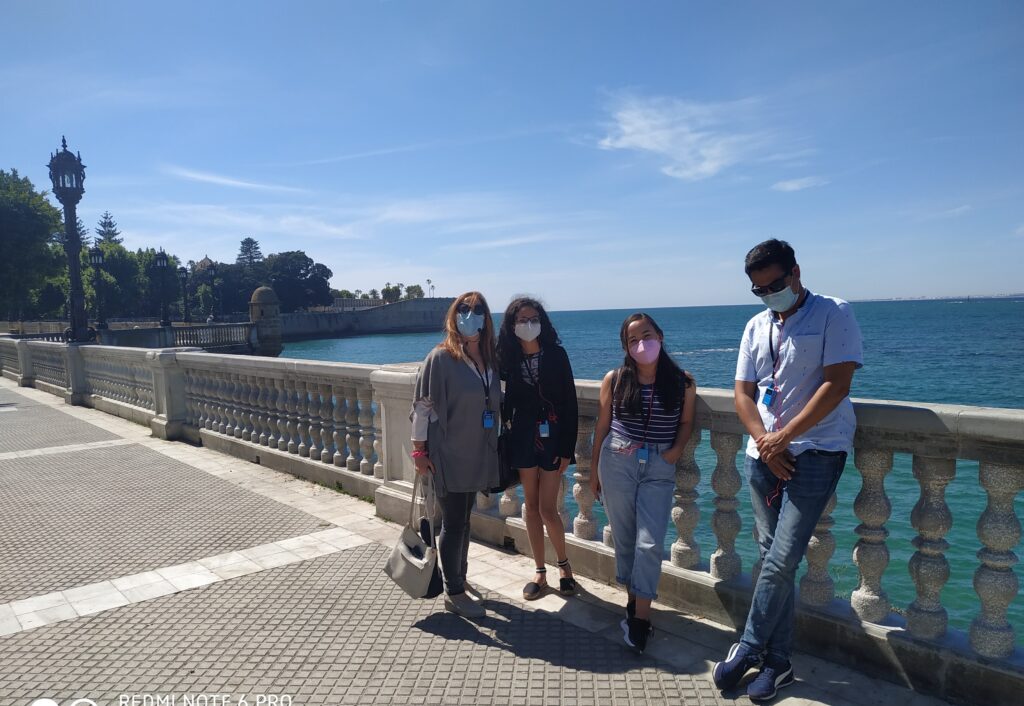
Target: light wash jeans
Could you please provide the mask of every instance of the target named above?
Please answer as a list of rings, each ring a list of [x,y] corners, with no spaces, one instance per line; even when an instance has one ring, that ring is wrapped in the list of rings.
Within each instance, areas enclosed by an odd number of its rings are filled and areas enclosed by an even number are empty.
[[[794,591],[795,575],[817,523],[836,487],[844,468],[847,454],[810,450],[796,456],[795,470],[790,481],[780,481],[761,460],[746,456],[745,468],[749,484],[760,553],[763,563],[756,585],[741,644],[756,653],[766,653],[778,659],[788,660],[792,651],[794,615]]]
[[[642,465],[629,439],[610,431],[602,444],[599,461],[599,476],[602,487],[602,501],[611,525],[616,557],[616,580],[636,596],[653,600],[657,597],[657,587],[660,576],[664,542],[674,497],[675,479],[675,466],[665,461],[661,456],[672,444],[648,444],[648,461]]]

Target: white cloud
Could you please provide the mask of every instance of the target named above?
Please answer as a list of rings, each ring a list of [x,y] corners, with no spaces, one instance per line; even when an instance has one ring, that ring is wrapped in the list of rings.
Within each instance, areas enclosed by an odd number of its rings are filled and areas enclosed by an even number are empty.
[[[789,192],[793,192],[824,185],[830,183],[828,179],[818,176],[811,176],[801,178],[776,182],[771,188],[776,191]]]
[[[618,99],[612,111],[613,120],[608,133],[598,144],[603,150],[626,149],[654,154],[668,161],[660,170],[668,176],[688,181],[694,181],[709,178],[738,163],[754,158],[767,142],[767,133],[750,127],[757,101],[752,99],[721,103],[703,103],[666,97],[649,97],[624,96]]]
[[[304,189],[271,184],[266,184],[241,180],[221,175],[189,169],[172,165],[167,165],[161,170],[167,174],[188,180],[251,190],[290,192],[303,192]]]

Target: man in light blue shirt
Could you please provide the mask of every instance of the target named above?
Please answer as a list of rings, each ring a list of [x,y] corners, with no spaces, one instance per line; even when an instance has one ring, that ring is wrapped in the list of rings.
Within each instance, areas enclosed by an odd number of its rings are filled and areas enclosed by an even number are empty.
[[[752,283],[752,291],[769,308],[748,321],[740,343],[735,380],[735,403],[738,416],[750,435],[745,462],[762,562],[742,640],[731,648],[725,660],[714,665],[713,678],[719,689],[732,689],[751,668],[760,667],[758,674],[748,685],[747,694],[754,701],[773,699],[778,689],[794,683],[790,659],[793,631],[795,574],[816,525],[837,484],[851,448],[856,422],[849,394],[854,371],[862,365],[862,336],[848,302],[812,293],[802,286],[794,251],[787,242],[772,239],[755,246],[746,256],[745,270]]]

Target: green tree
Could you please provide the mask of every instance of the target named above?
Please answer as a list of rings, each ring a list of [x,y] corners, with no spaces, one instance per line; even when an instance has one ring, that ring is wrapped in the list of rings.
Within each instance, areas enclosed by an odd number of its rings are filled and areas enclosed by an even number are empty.
[[[60,266],[50,246],[55,242],[54,234],[62,230],[61,212],[47,201],[44,191],[36,191],[30,180],[19,175],[16,169],[9,172],[0,169],[0,236],[3,255],[0,259],[0,312],[10,319],[22,318],[28,314],[28,307],[38,300],[37,290],[44,286],[48,278],[59,273]]]
[[[392,303],[400,299],[402,290],[400,285],[392,285],[389,282],[381,291],[381,298],[387,303]]]
[[[236,259],[236,264],[249,268],[253,268],[264,260],[258,241],[251,237],[246,237],[241,241],[239,253]]]
[[[280,300],[282,312],[290,312],[315,306],[325,306],[333,303],[329,281],[333,274],[331,270],[321,263],[316,263],[302,251],[288,251],[269,255],[266,259],[267,272],[272,286]]]
[[[425,296],[423,288],[419,285],[414,284],[409,286],[405,290],[405,294],[403,298],[408,299],[422,298]]]
[[[105,211],[102,215],[95,230],[98,237],[97,244],[105,243],[114,244],[120,244],[124,241],[120,236],[120,232],[117,227],[117,225],[109,211]]]
[[[371,289],[368,294],[369,294],[369,298],[373,299],[377,299],[381,297],[377,289]]]

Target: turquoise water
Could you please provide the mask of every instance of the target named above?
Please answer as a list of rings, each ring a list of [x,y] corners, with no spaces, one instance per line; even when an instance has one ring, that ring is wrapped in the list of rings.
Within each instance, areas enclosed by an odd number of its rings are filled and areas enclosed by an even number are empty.
[[[952,300],[855,303],[854,308],[864,336],[865,367],[854,376],[854,397],[1014,408],[1024,407],[1020,396],[1024,390],[1024,298],[993,300]],[[695,375],[701,387],[732,388],[738,340],[745,323],[760,307],[738,306],[648,309],[665,332],[666,345],[682,366]],[[966,631],[979,605],[971,581],[978,565],[976,523],[986,504],[986,495],[978,484],[978,463],[961,461],[946,494],[955,519],[948,537],[951,575],[942,595],[952,626]],[[554,312],[550,313],[579,378],[597,379],[622,361],[617,332],[628,311]],[[912,475],[910,455],[897,454],[885,486],[892,506],[888,545],[891,561],[882,583],[897,610],[914,600],[915,590],[907,569],[915,533],[909,523],[910,513],[919,496],[919,487]],[[282,357],[367,363],[420,361],[440,337],[432,333],[317,340],[286,344]],[[851,558],[858,521],[851,508],[862,482],[851,458],[840,484],[833,532],[837,544],[831,567],[838,595],[846,597],[857,585],[857,570]],[[716,460],[706,432],[695,457],[701,470],[700,496],[701,520],[696,533],[705,563],[716,546],[709,522],[714,510],[710,479]],[[741,491],[743,527],[736,546],[748,572],[755,555],[746,490]],[[1020,596],[1011,605],[1010,616],[1020,644],[1024,644],[1024,600]],[[1016,500],[1017,517],[1024,517],[1024,495]],[[670,525],[667,546],[675,539],[674,526]],[[566,503],[575,510],[570,492]],[[599,504],[594,511],[604,521]],[[742,471],[742,452],[736,462]]]

